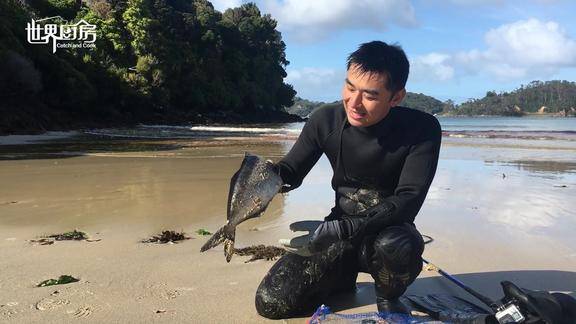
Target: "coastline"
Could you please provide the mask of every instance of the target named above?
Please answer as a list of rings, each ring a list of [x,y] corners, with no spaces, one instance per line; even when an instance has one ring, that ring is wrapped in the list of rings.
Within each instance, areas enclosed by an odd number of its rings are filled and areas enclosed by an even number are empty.
[[[36,144],[45,142],[49,142],[57,140],[66,139],[70,139],[78,136],[82,133],[78,130],[74,130],[65,132],[51,131],[45,132],[41,134],[25,135],[0,135],[0,146],[5,145],[15,145]]]
[[[48,111],[41,111],[40,115],[46,114],[46,118],[39,120],[30,117],[39,114],[29,111],[20,116],[18,110],[0,108],[0,112],[9,115],[12,119],[0,122],[0,137],[8,136],[41,135],[48,133],[71,132],[80,132],[91,129],[99,129],[112,127],[117,128],[132,128],[148,124],[161,124],[188,127],[194,125],[220,125],[272,124],[301,122],[306,120],[302,117],[281,111],[272,111],[263,110],[247,111],[243,114],[227,110],[205,113],[184,113],[176,111],[172,111],[145,117],[141,116],[129,119],[125,116],[119,116],[115,119],[108,118],[102,121],[102,116],[84,116],[77,120],[67,120],[59,121],[60,116]]]

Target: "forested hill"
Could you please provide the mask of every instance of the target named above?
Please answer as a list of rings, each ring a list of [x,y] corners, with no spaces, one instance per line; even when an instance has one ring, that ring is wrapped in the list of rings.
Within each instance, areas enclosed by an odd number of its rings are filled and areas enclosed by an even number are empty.
[[[406,92],[407,93],[404,99],[400,104],[400,106],[403,106],[424,111],[431,114],[437,114],[442,112],[444,107],[444,103],[436,98],[419,93]]]
[[[511,92],[505,92],[498,94],[493,91],[488,91],[485,97],[480,99],[472,99],[459,105],[455,104],[450,100],[443,102],[435,98],[419,93],[408,92],[405,98],[400,105],[424,111],[431,114],[448,115],[468,115],[473,116],[484,115],[521,116],[527,114],[534,114],[564,116],[576,116],[576,82],[554,80],[545,82],[535,80],[529,84]],[[293,106],[288,108],[289,112],[305,117],[313,110],[327,104],[320,102],[308,101],[297,97]],[[336,102],[330,104],[340,104]]]
[[[85,2],[78,0],[0,0],[0,133],[39,131],[45,129],[66,129],[82,127],[104,127],[143,122],[154,123],[213,122],[246,122],[287,121],[295,119],[285,113],[283,107],[291,105],[295,92],[291,86],[283,82],[286,67],[289,63],[285,56],[285,44],[276,28],[276,21],[268,15],[262,15],[255,4],[248,4],[220,13],[207,0],[92,0]],[[86,48],[59,49],[53,54],[51,45],[32,45],[27,42],[26,27],[31,20],[58,15],[72,24],[82,19],[97,26],[97,36],[95,49]],[[51,19],[48,23],[66,23],[59,19]]]
[[[555,114],[561,116],[571,116],[576,115],[576,82],[562,81],[555,80],[546,82],[538,81],[534,81],[529,84],[511,92],[498,93],[489,90],[484,98],[470,100],[457,106],[445,110],[443,113],[459,115],[522,115],[526,113]]]
[[[408,92],[405,98],[400,105],[424,111],[434,115],[443,111],[444,103],[432,97],[421,94]],[[328,103],[306,100],[295,96],[294,105],[286,109],[289,113],[298,115],[302,117],[306,117],[314,110],[326,105],[339,105],[341,104],[340,100]]]
[[[294,102],[292,106],[286,108],[286,111],[292,114],[297,115],[304,118],[308,116],[312,111],[324,104],[324,102],[312,101],[304,99],[297,96],[294,98]]]

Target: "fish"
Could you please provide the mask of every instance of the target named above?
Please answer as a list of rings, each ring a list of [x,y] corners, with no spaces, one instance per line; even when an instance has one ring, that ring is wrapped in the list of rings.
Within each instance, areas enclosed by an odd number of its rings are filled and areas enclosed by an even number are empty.
[[[230,262],[235,250],[234,247],[236,228],[237,225],[251,218],[259,217],[266,209],[273,198],[280,190],[283,185],[282,179],[275,169],[274,163],[261,157],[246,152],[239,170],[231,177],[227,208],[227,222],[202,246],[200,251],[204,252],[224,242],[224,252],[227,262]]]

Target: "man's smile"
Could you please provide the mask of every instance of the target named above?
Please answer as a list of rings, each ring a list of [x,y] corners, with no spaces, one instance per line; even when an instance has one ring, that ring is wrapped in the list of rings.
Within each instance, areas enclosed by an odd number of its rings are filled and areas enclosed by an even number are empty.
[[[365,112],[360,112],[356,110],[349,110],[350,117],[357,120],[364,119],[366,117],[367,113]]]

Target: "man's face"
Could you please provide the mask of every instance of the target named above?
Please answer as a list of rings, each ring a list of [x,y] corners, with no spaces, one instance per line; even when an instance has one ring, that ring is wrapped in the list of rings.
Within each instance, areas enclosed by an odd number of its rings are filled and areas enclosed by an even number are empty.
[[[352,126],[363,127],[374,125],[386,117],[391,108],[395,106],[401,102],[405,95],[405,89],[393,93],[386,88],[387,78],[384,74],[375,74],[363,73],[357,69],[357,65],[351,65],[347,72],[347,76],[345,82],[342,92],[343,103],[347,116],[348,121]]]

